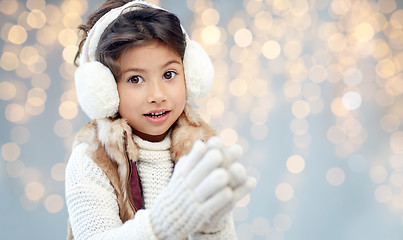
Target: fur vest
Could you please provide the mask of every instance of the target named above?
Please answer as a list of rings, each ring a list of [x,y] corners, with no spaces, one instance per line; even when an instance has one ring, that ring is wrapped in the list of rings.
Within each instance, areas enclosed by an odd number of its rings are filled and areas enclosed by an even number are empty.
[[[103,119],[97,119],[90,122],[83,126],[76,136],[73,148],[79,144],[84,142],[89,144],[93,160],[105,173],[109,179],[111,184],[115,190],[118,202],[120,219],[124,222],[135,217],[136,210],[130,192],[129,180],[131,176],[131,171],[137,171],[132,169],[131,161],[137,161],[139,154],[138,147],[133,139],[132,130],[125,119],[119,118],[117,119],[105,118]],[[177,162],[181,156],[186,155],[191,149],[194,142],[200,139],[205,141],[215,135],[215,131],[206,123],[200,117],[189,104],[186,104],[184,111],[172,127],[170,152],[172,161]],[[74,239],[69,222],[67,240]]]

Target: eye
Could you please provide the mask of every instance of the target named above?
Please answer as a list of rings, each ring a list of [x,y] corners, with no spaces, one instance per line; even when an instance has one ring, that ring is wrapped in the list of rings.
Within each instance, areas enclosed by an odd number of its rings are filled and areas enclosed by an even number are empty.
[[[133,84],[139,84],[143,82],[143,78],[139,76],[133,76],[129,78],[128,81]]]
[[[169,80],[175,77],[176,75],[177,74],[173,71],[166,71],[168,72],[164,73],[163,78]]]

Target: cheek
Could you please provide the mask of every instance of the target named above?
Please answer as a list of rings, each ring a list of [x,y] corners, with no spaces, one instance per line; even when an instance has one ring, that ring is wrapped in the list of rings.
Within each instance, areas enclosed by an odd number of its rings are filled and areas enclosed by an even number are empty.
[[[138,101],[135,96],[137,95],[131,93],[131,92],[126,90],[123,88],[119,89],[118,87],[119,101],[119,111],[121,114],[125,112],[132,111],[131,109],[136,109],[136,105],[138,102]]]
[[[127,105],[126,107],[126,102],[123,100],[125,99],[124,96],[123,97],[120,93],[119,96],[119,106],[118,110],[121,116],[124,117],[123,115],[125,115],[126,110],[128,107]]]
[[[185,84],[183,84],[180,89],[181,90],[177,92],[177,97],[180,102],[183,102],[183,106],[185,104],[187,97],[186,88]]]

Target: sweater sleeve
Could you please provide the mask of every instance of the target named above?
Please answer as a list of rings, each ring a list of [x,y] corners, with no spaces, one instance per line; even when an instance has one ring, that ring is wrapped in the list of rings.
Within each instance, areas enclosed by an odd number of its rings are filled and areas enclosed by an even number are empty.
[[[88,153],[88,145],[84,142],[75,147],[67,165],[66,172],[65,186],[66,192],[66,203],[75,240],[88,239],[156,239],[151,226],[149,210],[139,210],[136,214],[134,219],[127,221],[123,224],[119,216],[119,211],[116,194],[106,175],[102,170],[91,158]]]

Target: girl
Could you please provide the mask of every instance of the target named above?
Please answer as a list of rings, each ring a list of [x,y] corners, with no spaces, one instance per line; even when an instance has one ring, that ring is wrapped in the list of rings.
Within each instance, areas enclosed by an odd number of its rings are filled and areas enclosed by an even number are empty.
[[[183,239],[188,237],[192,239],[236,239],[231,212],[237,201],[250,192],[255,184],[255,180],[245,174],[245,168],[236,161],[242,156],[239,146],[225,147],[215,133],[194,111],[187,101],[201,96],[209,90],[213,77],[213,68],[207,55],[199,45],[188,38],[175,15],[154,5],[141,1],[112,0],[107,2],[91,16],[87,24],[80,27],[84,33],[77,56],[79,64],[75,77],[78,100],[85,113],[93,120],[84,126],[77,135],[66,170],[66,201],[70,219],[68,239],[109,239]]]

